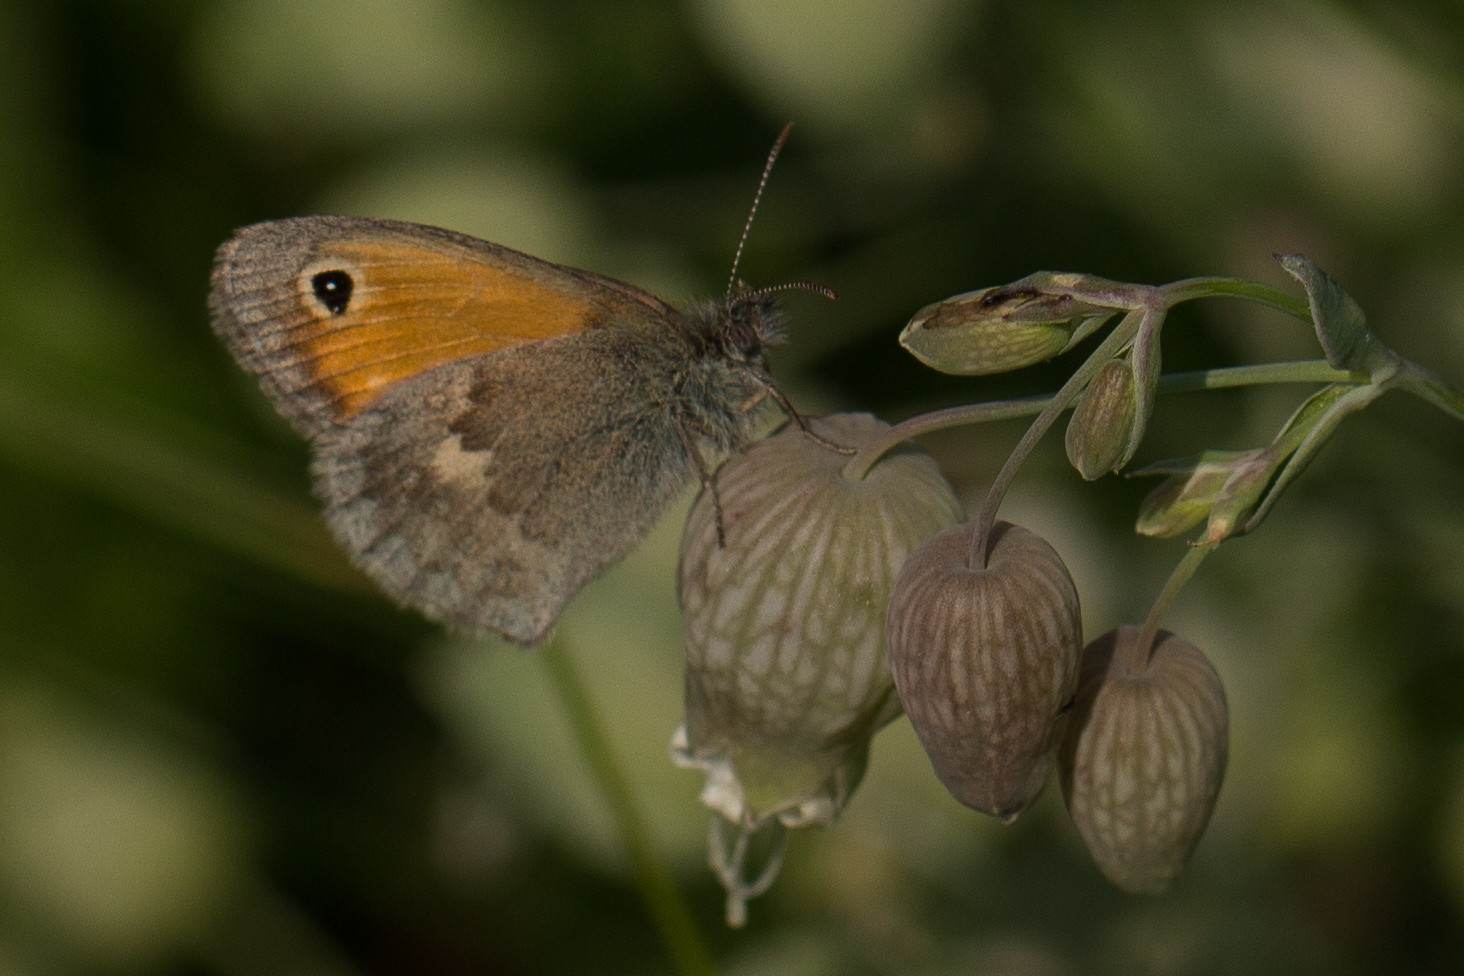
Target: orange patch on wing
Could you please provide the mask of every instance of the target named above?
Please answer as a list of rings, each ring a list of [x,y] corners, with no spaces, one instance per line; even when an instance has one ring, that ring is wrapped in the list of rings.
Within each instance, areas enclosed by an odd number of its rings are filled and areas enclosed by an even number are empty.
[[[283,340],[296,364],[304,368],[310,385],[323,392],[340,420],[356,415],[394,384],[446,364],[532,342],[583,331],[595,310],[583,296],[566,293],[533,280],[526,272],[493,266],[478,260],[455,258],[435,250],[394,244],[352,243],[332,247],[343,268],[353,266],[359,273],[344,314],[331,315],[310,298],[311,275],[329,269],[329,261],[314,263],[299,287],[303,314],[294,317]]]

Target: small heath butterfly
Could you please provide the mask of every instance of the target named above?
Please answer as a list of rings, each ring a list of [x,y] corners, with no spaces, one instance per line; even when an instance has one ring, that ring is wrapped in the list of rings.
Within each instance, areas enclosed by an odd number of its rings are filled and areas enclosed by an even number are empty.
[[[544,641],[565,604],[583,585],[628,553],[693,475],[710,485],[703,451],[716,458],[742,447],[753,434],[759,405],[770,397],[801,422],[769,376],[764,350],[783,340],[782,314],[768,290],[729,292],[726,300],[678,309],[634,286],[443,229],[392,220],[310,215],[247,226],[219,248],[209,300],[214,330],[278,409],[313,446],[314,481],[332,531],[358,565],[392,596],[435,619],[467,630],[493,630],[526,645]],[[768,159],[769,169],[787,133],[786,128]]]

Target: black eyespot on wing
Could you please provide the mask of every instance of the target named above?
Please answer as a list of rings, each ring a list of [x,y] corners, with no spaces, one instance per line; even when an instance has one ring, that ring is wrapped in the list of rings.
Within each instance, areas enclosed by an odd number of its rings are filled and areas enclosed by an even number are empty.
[[[343,270],[330,270],[315,274],[312,279],[312,287],[314,294],[324,307],[334,315],[343,314],[348,307],[354,288],[354,282],[350,274]]]

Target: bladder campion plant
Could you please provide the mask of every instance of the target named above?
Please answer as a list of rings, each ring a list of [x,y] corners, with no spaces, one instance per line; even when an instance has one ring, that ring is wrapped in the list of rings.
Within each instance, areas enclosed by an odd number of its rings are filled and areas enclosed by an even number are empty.
[[[1044,361],[1113,326],[1057,394],[955,407],[888,426],[865,415],[838,415],[815,422],[821,436],[857,449],[852,457],[835,454],[790,427],[727,462],[715,476],[726,538],[719,540],[714,499],[705,492],[691,511],[682,543],[679,584],[687,658],[685,720],[672,742],[676,761],[706,772],[702,801],[712,812],[711,861],[728,894],[727,921],[742,925],[748,899],[766,890],[778,873],[786,828],[832,823],[859,783],[876,730],[906,712],[940,779],[960,802],[1010,823],[1037,798],[1056,766],[1069,813],[1100,871],[1126,892],[1158,893],[1177,876],[1205,830],[1223,781],[1228,751],[1227,703],[1220,677],[1198,646],[1159,627],[1164,614],[1201,562],[1225,540],[1255,530],[1344,419],[1393,389],[1409,392],[1464,421],[1464,396],[1436,375],[1389,350],[1367,326],[1362,310],[1337,282],[1302,255],[1277,256],[1307,292],[1305,300],[1238,278],[1194,278],[1156,287],[1115,282],[1088,275],[1041,272],[1007,285],[959,295],[920,310],[901,334],[901,345],[934,370],[966,375],[999,373]],[[1296,382],[1320,384],[1267,445],[1244,451],[1205,450],[1130,473],[1168,476],[1143,500],[1135,528],[1145,536],[1174,537],[1198,530],[1145,619],[1083,644],[1078,591],[1056,550],[1034,533],[995,518],[1004,495],[1039,439],[1070,409],[1065,445],[1071,464],[1088,481],[1125,468],[1136,452],[1161,393]],[[1326,358],[1167,375],[1161,372],[1160,336],[1168,311],[1183,302],[1222,295],[1254,301],[1313,324]],[[938,429],[1034,414],[1036,418],[997,474],[978,513],[966,521],[938,466],[909,439]],[[769,834],[771,851],[751,879],[750,841]]]

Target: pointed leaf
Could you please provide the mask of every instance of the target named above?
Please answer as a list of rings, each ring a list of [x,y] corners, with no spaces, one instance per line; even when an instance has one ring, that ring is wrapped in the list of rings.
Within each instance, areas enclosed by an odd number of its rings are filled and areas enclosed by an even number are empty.
[[[1377,379],[1385,377],[1397,369],[1397,357],[1368,328],[1363,310],[1335,279],[1321,269],[1307,255],[1276,255],[1284,269],[1303,284],[1306,289],[1315,327],[1328,361],[1334,368],[1365,372]]]

